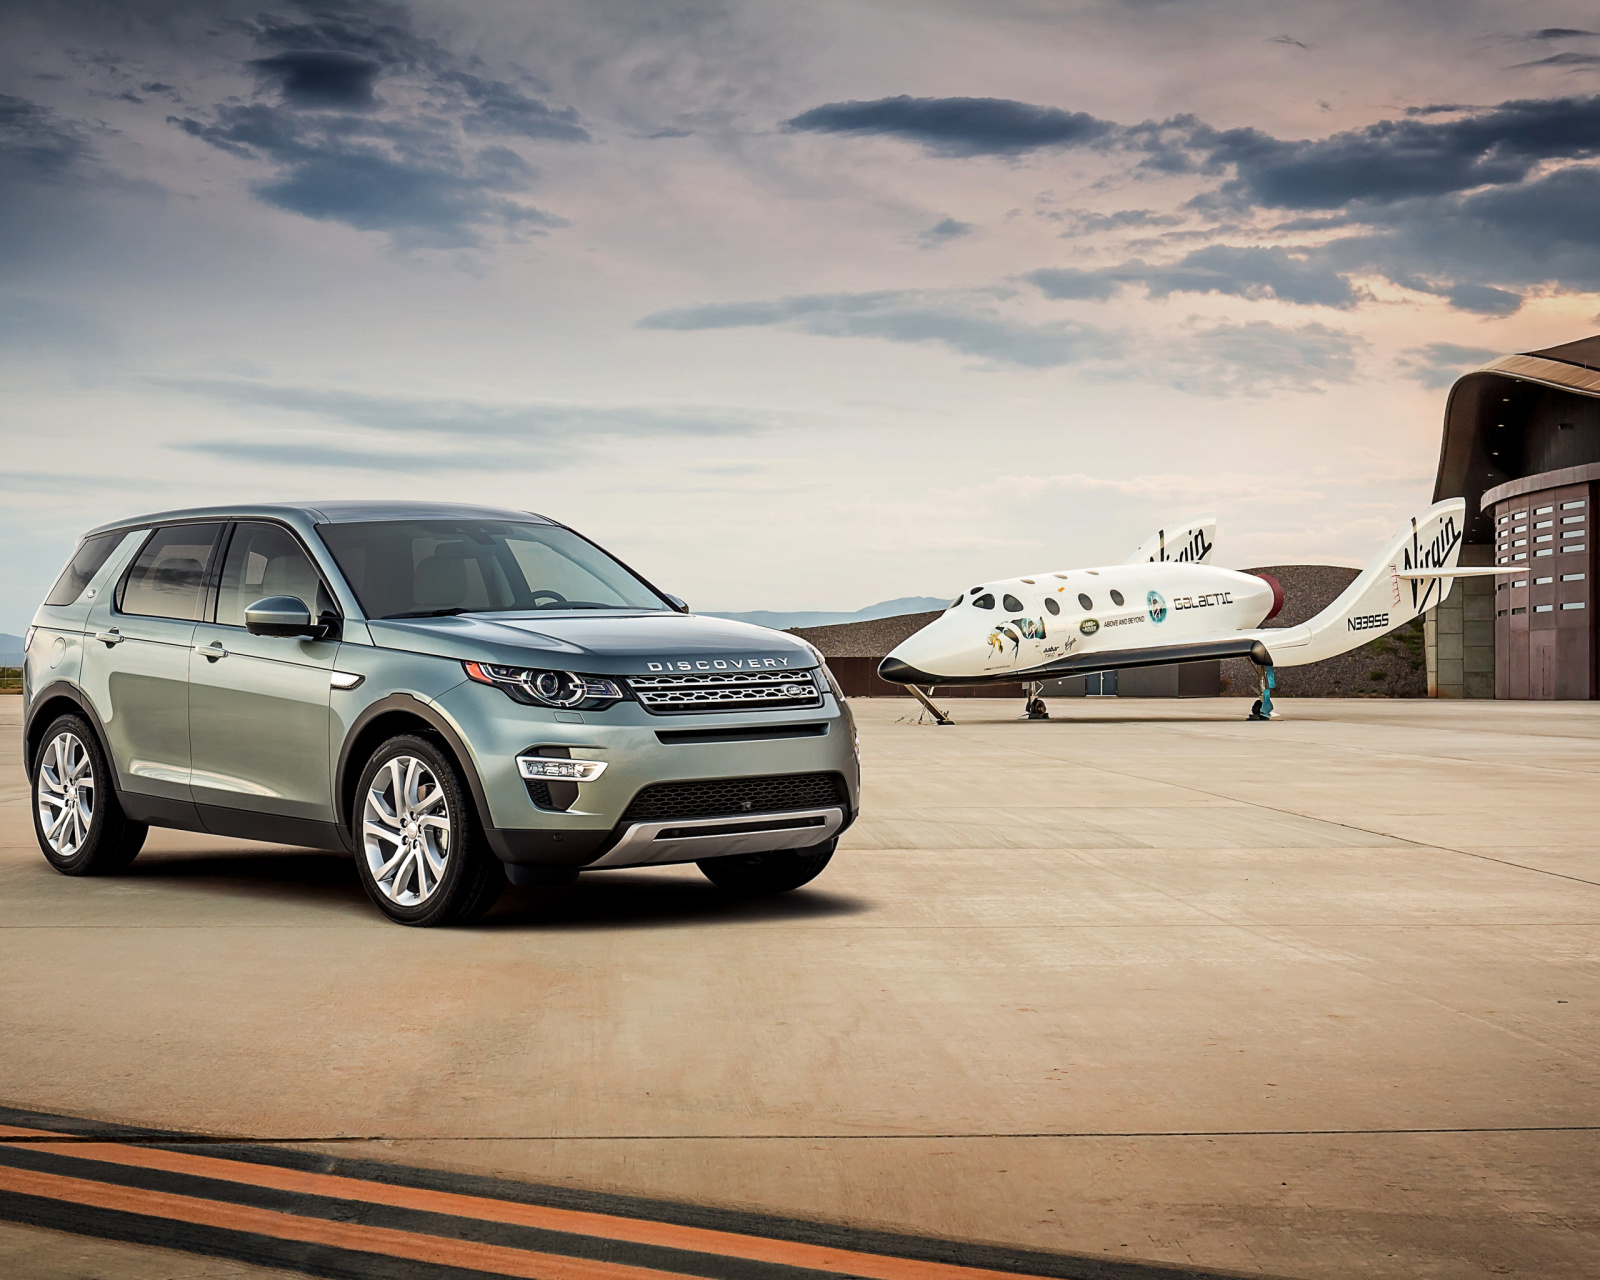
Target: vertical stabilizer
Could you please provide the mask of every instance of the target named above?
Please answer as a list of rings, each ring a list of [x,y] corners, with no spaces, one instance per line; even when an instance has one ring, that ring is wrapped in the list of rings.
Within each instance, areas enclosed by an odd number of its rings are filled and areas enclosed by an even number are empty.
[[[1152,562],[1172,562],[1209,564],[1214,543],[1217,520],[1215,514],[1205,514],[1168,524],[1145,541],[1125,562],[1129,565]]]

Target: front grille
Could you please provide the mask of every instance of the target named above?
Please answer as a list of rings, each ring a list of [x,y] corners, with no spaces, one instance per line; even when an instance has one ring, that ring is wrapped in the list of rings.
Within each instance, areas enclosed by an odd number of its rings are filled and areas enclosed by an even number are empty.
[[[623,816],[622,823],[720,817],[749,813],[768,813],[831,807],[847,808],[848,796],[843,777],[835,772],[656,783],[638,791]]]
[[[765,709],[779,710],[817,708],[822,702],[814,671],[762,671],[685,673],[626,677],[634,695],[647,711],[656,714],[683,714]]]

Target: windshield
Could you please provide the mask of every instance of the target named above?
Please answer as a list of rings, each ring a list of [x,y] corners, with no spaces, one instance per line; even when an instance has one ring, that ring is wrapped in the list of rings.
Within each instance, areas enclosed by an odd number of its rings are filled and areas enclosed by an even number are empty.
[[[555,525],[470,520],[325,524],[317,528],[369,619],[439,616],[462,613],[551,610],[667,609],[667,604],[650,588],[604,552],[571,531]]]

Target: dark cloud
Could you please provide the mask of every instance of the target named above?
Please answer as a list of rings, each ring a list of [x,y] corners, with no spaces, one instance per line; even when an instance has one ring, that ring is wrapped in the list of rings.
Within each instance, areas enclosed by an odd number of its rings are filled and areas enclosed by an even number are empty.
[[[781,325],[807,334],[838,338],[876,338],[899,343],[940,345],[985,362],[1035,368],[1057,367],[1114,354],[1121,342],[1101,328],[1076,322],[1031,324],[956,301],[909,292],[889,291],[879,293],[804,295],[763,302],[715,304],[657,312],[638,321],[639,328],[687,331]]]
[[[20,180],[45,181],[61,179],[89,156],[88,142],[81,127],[63,119],[48,109],[23,98],[0,94],[0,184]]]
[[[1061,235],[1068,238],[1104,232],[1179,225],[1186,220],[1182,215],[1161,213],[1152,209],[1133,209],[1102,213],[1079,209],[1042,212],[1041,217],[1067,224]]]
[[[356,54],[334,50],[307,50],[280,53],[271,57],[254,60],[248,64],[260,74],[277,82],[287,103],[302,107],[364,110],[378,105],[372,87],[382,67],[379,62]]]
[[[1394,362],[1403,372],[1404,376],[1420,382],[1429,389],[1439,389],[1450,385],[1464,372],[1480,366],[1502,354],[1492,349],[1465,346],[1451,343],[1437,342],[1406,350]]]
[[[1526,39],[1542,41],[1584,37],[1600,36],[1600,32],[1569,28],[1552,27],[1530,32],[1526,35]]]
[[[732,436],[751,434],[781,424],[781,416],[719,405],[599,405],[564,402],[515,403],[398,395],[380,395],[339,389],[284,385],[260,380],[204,378],[170,379],[151,377],[143,381],[230,404],[285,412],[389,435],[436,435],[504,443],[569,442],[574,434],[627,437]]]
[[[952,217],[945,217],[922,232],[918,238],[924,248],[935,248],[970,234],[975,229],[973,224],[960,221]]]
[[[1538,59],[1515,64],[1510,69],[1523,69],[1535,67],[1565,67],[1570,68],[1591,67],[1600,65],[1600,55],[1569,51]]]
[[[269,169],[250,189],[266,204],[308,217],[390,234],[401,247],[464,247],[478,245],[489,227],[523,235],[566,225],[564,220],[525,201],[537,178],[532,165],[510,144],[528,141],[586,142],[590,137],[573,109],[533,96],[530,84],[494,77],[477,58],[463,58],[411,29],[409,15],[399,8],[376,4],[336,8],[299,21],[268,16],[235,25],[268,53],[247,66],[282,91],[280,101],[221,102],[210,112],[170,118],[172,123],[198,139]]]
[[[1135,260],[1114,267],[1091,270],[1071,269],[1043,269],[1023,277],[1054,299],[1104,299],[1122,285],[1142,285],[1152,297],[1165,297],[1173,293],[1217,293],[1255,300],[1273,299],[1301,305],[1319,305],[1348,309],[1366,296],[1315,251],[1293,251],[1280,246],[1241,247],[1214,245],[1193,251],[1175,263],[1157,267]]]
[[[1295,38],[1285,34],[1281,34],[1276,36],[1268,38],[1267,42],[1280,44],[1294,47],[1304,50],[1310,50],[1309,45]]]
[[[784,122],[787,128],[800,131],[897,136],[915,141],[937,154],[952,156],[1013,155],[1046,147],[1082,146],[1108,137],[1116,126],[1083,113],[995,98],[915,98],[905,95],[869,101],[845,101],[815,107]]]

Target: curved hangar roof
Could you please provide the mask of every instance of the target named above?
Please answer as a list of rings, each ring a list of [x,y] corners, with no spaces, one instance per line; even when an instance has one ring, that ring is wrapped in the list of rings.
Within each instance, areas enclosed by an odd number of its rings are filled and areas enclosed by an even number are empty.
[[[1600,478],[1600,339],[1599,335],[1542,350],[1503,357],[1456,380],[1447,402],[1434,501],[1459,496],[1467,498],[1467,543],[1492,544],[1492,522],[1481,510],[1518,493]]]

